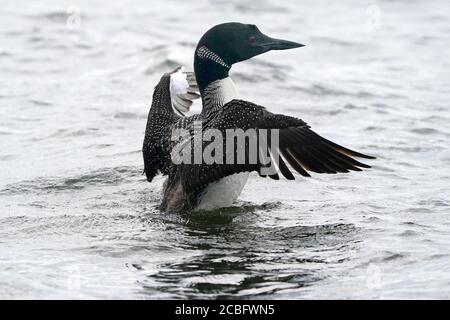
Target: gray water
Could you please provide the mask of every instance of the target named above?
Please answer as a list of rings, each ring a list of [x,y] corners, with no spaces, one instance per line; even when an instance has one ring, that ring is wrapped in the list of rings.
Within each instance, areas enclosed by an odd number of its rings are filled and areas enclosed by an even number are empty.
[[[267,298],[272,299],[337,298],[450,298],[450,139],[450,6],[448,1],[246,1],[129,1],[70,1],[71,7],[57,0],[36,2],[1,0],[0,22],[0,298]],[[300,177],[295,181],[272,181],[252,174],[238,202],[231,208],[184,217],[158,212],[162,176],[149,185],[142,174],[143,164],[140,152],[152,91],[161,74],[181,64],[191,70],[194,47],[200,36],[211,26],[227,20],[254,23],[266,34],[305,43],[306,47],[295,50],[271,52],[234,66],[231,74],[242,97],[268,107],[271,111],[301,117],[318,133],[348,147],[377,156],[372,169],[359,173]]]

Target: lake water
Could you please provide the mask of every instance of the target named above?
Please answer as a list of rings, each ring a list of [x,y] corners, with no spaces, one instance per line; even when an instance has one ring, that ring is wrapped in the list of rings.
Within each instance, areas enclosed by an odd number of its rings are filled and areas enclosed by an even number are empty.
[[[247,298],[292,299],[315,298],[450,298],[450,5],[448,1],[303,1],[247,1],[144,1],[43,1],[39,2],[2,0],[0,14],[0,298],[138,298]],[[152,91],[161,74],[181,64],[192,70],[193,51],[200,36],[211,26],[226,21],[253,23],[269,35],[305,43],[304,49],[271,52],[234,66],[231,74],[242,97],[268,107],[271,111],[303,118],[317,133],[346,146],[377,157],[372,169],[359,173],[300,177],[294,181],[262,179],[253,173],[239,200],[232,208],[184,217],[158,212],[162,176],[149,185],[143,175],[141,148]]]

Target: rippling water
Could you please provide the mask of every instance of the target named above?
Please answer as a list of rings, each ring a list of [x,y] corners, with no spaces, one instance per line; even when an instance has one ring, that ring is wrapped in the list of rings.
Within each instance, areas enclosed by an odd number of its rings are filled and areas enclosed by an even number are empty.
[[[185,1],[72,1],[73,7],[63,7],[60,1],[31,2],[3,0],[0,9],[0,196],[0,298],[362,298],[450,298],[450,196],[450,110],[450,4],[445,1],[349,1],[342,2],[252,1],[200,1],[193,5]],[[148,184],[142,175],[143,165],[140,151],[152,90],[161,74],[181,64],[191,67],[195,43],[208,27],[227,20],[255,23],[267,34],[305,43],[306,48],[266,54],[232,67],[232,75],[242,96],[275,111],[301,117],[319,133],[339,143],[378,157],[370,171],[340,175],[319,175],[291,182],[266,180],[253,174],[236,206],[187,218],[159,213],[156,208],[163,179]]]

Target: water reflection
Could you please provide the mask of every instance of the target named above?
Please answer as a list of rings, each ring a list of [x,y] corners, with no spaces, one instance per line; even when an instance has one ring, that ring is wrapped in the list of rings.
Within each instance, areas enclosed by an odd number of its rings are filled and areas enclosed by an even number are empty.
[[[271,206],[280,211],[279,204],[259,206],[232,207],[218,211],[193,214],[182,222],[178,222],[179,236],[177,245],[197,253],[184,259],[179,259],[174,263],[162,263],[157,270],[146,275],[147,279],[141,283],[146,293],[150,296],[177,298],[219,298],[224,299],[236,297],[248,298],[269,296],[273,298],[276,294],[302,290],[314,283],[327,278],[327,271],[333,264],[346,262],[358,248],[358,229],[352,224],[332,224],[312,226],[265,227],[258,224],[266,215],[270,215]]]

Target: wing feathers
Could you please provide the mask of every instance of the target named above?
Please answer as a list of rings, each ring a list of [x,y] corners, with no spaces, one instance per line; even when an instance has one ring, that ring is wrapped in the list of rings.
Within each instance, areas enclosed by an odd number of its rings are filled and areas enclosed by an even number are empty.
[[[281,156],[281,154],[278,155],[280,155],[278,159],[279,163],[278,162],[278,167],[283,176],[288,180],[295,180],[295,178],[287,166],[285,162]],[[277,149],[277,152],[280,153],[280,151],[281,150]]]
[[[278,146],[271,143],[270,134],[267,138],[267,144],[261,144],[262,140],[258,139],[258,160],[256,164],[249,162],[249,144],[245,144],[245,153],[246,159],[244,164],[208,164],[180,165],[179,168],[183,174],[183,182],[188,190],[198,190],[210,183],[229,175],[242,172],[257,171],[260,176],[279,180],[281,175],[289,180],[294,180],[293,170],[305,177],[310,177],[308,171],[332,174],[359,171],[370,166],[356,160],[352,157],[360,157],[368,159],[375,158],[344,147],[322,137],[316,133],[302,120],[292,117],[270,113],[264,108],[242,100],[233,100],[222,107],[222,111],[212,118],[205,119],[203,123],[203,130],[212,129],[219,129],[225,138],[225,131],[230,128],[238,128],[244,130],[250,129],[263,130],[278,129]],[[233,158],[237,159],[237,147]],[[268,149],[261,147],[266,145]]]
[[[295,157],[289,149],[290,148],[286,148],[285,150],[286,151],[282,153],[283,155],[291,166],[300,174],[305,177],[310,177],[309,173],[305,170],[303,168],[301,165],[301,162],[297,159]]]
[[[358,171],[362,170],[358,167],[369,168],[371,167],[358,161],[347,155],[350,151],[354,154],[361,154],[331,142],[322,137],[305,127],[299,128],[289,128],[280,130],[280,144],[283,155],[285,155],[284,149],[289,149],[289,156],[292,156],[304,169],[318,173],[328,173],[349,172],[349,170]],[[299,172],[298,168],[293,168],[301,174],[305,172]]]
[[[195,76],[193,72],[185,72],[182,66],[173,71],[170,75],[170,95],[174,111],[182,116],[189,111],[192,104],[193,104],[193,100],[200,98],[199,90],[196,81]]]

